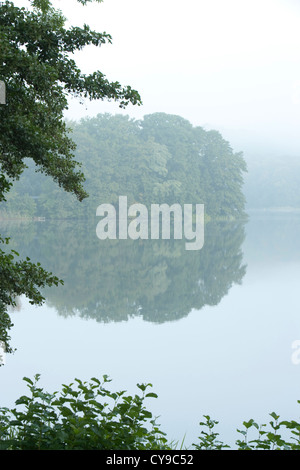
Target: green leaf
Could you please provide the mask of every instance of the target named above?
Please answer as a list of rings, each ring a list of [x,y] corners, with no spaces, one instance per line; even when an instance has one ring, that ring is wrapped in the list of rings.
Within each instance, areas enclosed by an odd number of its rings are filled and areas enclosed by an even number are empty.
[[[33,381],[29,378],[27,377],[23,377],[23,381],[24,381],[30,384],[30,385],[34,385]]]
[[[158,398],[158,395],[155,393],[149,392],[151,393],[147,393],[145,396],[145,397],[149,397]]]

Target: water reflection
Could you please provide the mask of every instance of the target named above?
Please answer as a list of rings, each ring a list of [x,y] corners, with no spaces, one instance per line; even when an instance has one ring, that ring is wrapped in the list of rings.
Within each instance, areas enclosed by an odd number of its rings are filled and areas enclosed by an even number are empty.
[[[16,248],[22,257],[29,256],[34,263],[38,261],[46,268],[64,280],[64,286],[49,288],[44,291],[48,305],[55,307],[58,313],[66,317],[76,315],[101,322],[116,322],[125,321],[134,316],[141,316],[145,321],[161,323],[180,319],[188,315],[192,309],[200,309],[207,305],[217,305],[234,284],[240,284],[246,272],[246,267],[243,263],[242,243],[245,237],[245,224],[236,222],[207,223],[205,229],[205,244],[201,251],[186,251],[184,240],[110,240],[100,241],[96,236],[94,222],[72,221],[48,221],[41,223],[6,227],[12,238],[11,247]]]

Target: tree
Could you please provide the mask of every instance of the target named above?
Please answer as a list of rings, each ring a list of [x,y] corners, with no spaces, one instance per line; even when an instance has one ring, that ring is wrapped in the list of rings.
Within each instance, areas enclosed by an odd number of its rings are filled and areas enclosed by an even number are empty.
[[[28,168],[10,193],[6,204],[0,204],[0,213],[11,212],[19,215],[23,207],[23,214],[41,216],[48,218],[94,218],[96,207],[102,202],[118,204],[119,195],[127,195],[129,204],[139,202],[149,206],[154,203],[204,203],[206,215],[212,218],[236,219],[244,217],[245,198],[242,191],[243,177],[246,166],[242,154],[233,152],[229,145],[217,131],[207,131],[200,127],[195,127],[188,121],[180,116],[157,113],[147,115],[141,120],[135,120],[123,115],[111,115],[107,113],[69,123],[76,146],[76,158],[81,162],[86,181],[85,185],[90,197],[82,202],[74,201],[71,195],[60,188],[49,178],[44,175],[35,175],[34,163],[28,164]]]
[[[68,106],[68,95],[103,100],[116,100],[123,109],[129,104],[141,105],[140,94],[129,86],[124,87],[118,82],[109,82],[103,73],[98,71],[88,75],[82,73],[70,55],[88,45],[100,46],[113,41],[109,34],[94,32],[88,25],[66,29],[64,16],[61,11],[55,10],[49,0],[30,0],[31,9],[15,7],[13,2],[8,1],[0,3],[0,79],[5,82],[7,94],[6,106],[1,106],[0,133],[0,200],[5,200],[5,196],[14,180],[18,179],[26,167],[25,158],[33,159],[38,171],[52,177],[55,182],[66,191],[74,194],[80,202],[88,196],[84,188],[84,177],[79,164],[74,158],[75,145],[63,117],[63,112]],[[28,296],[31,302],[38,304],[44,300],[37,289],[43,286],[57,284],[59,280],[40,266],[32,264],[28,258],[25,262],[13,261],[18,254],[13,252],[7,253],[4,248],[0,253],[0,338],[9,349],[7,330],[12,326],[7,313],[7,307],[14,304],[14,297],[23,293]],[[83,5],[93,0],[76,0]],[[2,245],[7,240],[0,239]]]
[[[204,203],[206,212],[210,217],[233,218],[245,218],[244,208],[245,200],[242,190],[243,180],[243,173],[247,171],[246,165],[242,153],[234,153],[228,142],[216,130],[206,131],[200,127],[194,127],[185,119],[179,116],[162,113],[155,113],[145,116],[142,125],[142,133],[145,139],[154,138],[156,142],[165,145],[172,157],[167,161],[168,178],[173,181],[179,181],[181,185],[181,202],[188,203]],[[175,191],[175,198],[172,202],[178,202],[179,193]]]

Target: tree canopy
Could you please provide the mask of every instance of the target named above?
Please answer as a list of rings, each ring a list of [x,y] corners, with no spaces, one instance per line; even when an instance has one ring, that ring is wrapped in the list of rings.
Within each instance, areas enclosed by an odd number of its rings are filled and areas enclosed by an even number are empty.
[[[66,190],[75,193],[80,201],[87,195],[82,186],[84,177],[73,157],[74,145],[63,117],[63,112],[68,106],[67,95],[90,97],[90,99],[113,99],[119,101],[122,108],[129,103],[140,104],[140,95],[130,87],[123,87],[117,82],[109,82],[101,71],[96,71],[89,75],[81,73],[71,55],[77,50],[91,44],[97,46],[113,42],[109,34],[92,31],[88,25],[66,29],[64,25],[66,20],[60,11],[54,10],[49,1],[32,1],[33,10],[15,7],[12,2],[7,1],[1,5],[0,28],[0,58],[1,68],[0,77],[5,81],[7,90],[7,106],[1,109],[0,136],[1,172],[14,179],[19,177],[24,169],[24,158],[28,157],[33,159],[39,170],[49,175]],[[0,194],[4,193],[1,187]]]
[[[75,145],[63,116],[63,112],[68,106],[68,96],[87,97],[92,100],[116,100],[123,109],[130,103],[137,105],[141,104],[140,94],[129,86],[123,87],[118,81],[110,82],[100,70],[88,75],[81,72],[71,54],[89,45],[100,46],[113,42],[110,34],[92,31],[89,26],[65,28],[66,19],[61,12],[55,9],[49,0],[30,0],[30,8],[18,8],[11,1],[0,2],[0,79],[6,83],[6,105],[0,107],[0,200],[4,200],[12,182],[20,177],[26,166],[26,159],[30,159],[35,163],[37,170],[52,178],[61,187],[66,191],[74,194],[79,201],[83,200],[87,195],[83,185],[84,175],[74,157]],[[46,284],[50,285],[59,281],[40,266],[14,260],[18,254],[0,249],[0,309],[1,319],[0,326],[1,338],[8,347],[6,327],[10,325],[6,309],[8,305],[14,305],[14,296],[22,292],[28,296],[33,303],[40,303],[42,298],[35,289]],[[84,6],[90,0],[78,0]]]

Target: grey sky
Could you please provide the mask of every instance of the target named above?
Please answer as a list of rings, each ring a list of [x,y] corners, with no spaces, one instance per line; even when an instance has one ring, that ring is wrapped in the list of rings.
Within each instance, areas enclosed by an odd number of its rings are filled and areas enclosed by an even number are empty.
[[[300,115],[300,2],[293,0],[188,0],[184,2],[177,0],[106,0],[101,4],[93,4],[83,7],[74,0],[54,0],[53,4],[61,8],[70,23],[80,25],[85,22],[98,31],[106,31],[112,35],[113,43],[98,49],[91,47],[78,54],[76,60],[86,73],[99,68],[110,80],[117,80],[138,90],[142,96],[143,106],[139,108],[129,106],[124,112],[114,103],[86,101],[85,107],[71,101],[67,116],[73,118],[105,112],[116,113],[122,112],[133,117],[141,117],[146,114],[160,111],[180,115],[196,125],[217,129],[239,146],[243,145],[243,139],[272,146],[280,152],[300,153],[299,129]],[[18,0],[15,4],[29,4],[24,0]]]

